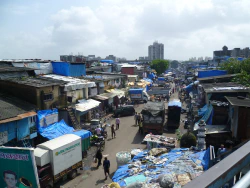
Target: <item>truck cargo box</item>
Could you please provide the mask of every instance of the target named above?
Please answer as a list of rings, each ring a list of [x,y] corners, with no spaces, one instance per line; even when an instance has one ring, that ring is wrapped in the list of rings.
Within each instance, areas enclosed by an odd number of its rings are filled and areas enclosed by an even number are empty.
[[[73,134],[67,134],[65,135],[64,135],[54,139],[38,145],[37,148],[41,148],[40,152],[42,152],[42,150],[47,150],[49,151],[50,161],[52,167],[53,175],[59,174],[61,172],[79,162],[82,160],[81,137],[78,136]],[[44,161],[46,161],[46,159],[39,159],[38,160],[39,156],[36,156],[36,161],[40,161],[41,164]],[[45,153],[42,157],[46,157]]]

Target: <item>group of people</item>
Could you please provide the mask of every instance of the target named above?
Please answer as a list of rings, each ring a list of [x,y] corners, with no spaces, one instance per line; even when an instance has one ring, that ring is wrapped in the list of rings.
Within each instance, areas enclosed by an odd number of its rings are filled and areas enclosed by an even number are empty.
[[[105,178],[106,180],[108,175],[109,177],[110,173],[110,169],[109,171],[110,167],[110,161],[106,158],[108,157],[104,157],[103,166]],[[97,160],[97,167],[98,169],[100,165],[101,166],[102,163],[101,162],[103,157],[102,153],[100,149],[98,149],[96,154],[95,157]]]
[[[137,126],[138,124],[139,128],[139,133],[143,134],[143,129],[142,128],[143,124],[142,126],[143,119],[141,114],[139,112],[138,115],[136,111],[134,117],[135,122],[135,126]]]

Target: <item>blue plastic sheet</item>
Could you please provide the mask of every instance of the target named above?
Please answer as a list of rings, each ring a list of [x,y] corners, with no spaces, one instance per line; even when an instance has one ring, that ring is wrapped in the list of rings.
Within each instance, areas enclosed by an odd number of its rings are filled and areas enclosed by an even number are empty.
[[[74,134],[81,137],[82,139],[82,140],[91,136],[92,136],[92,133],[90,131],[84,130],[79,130],[81,131],[76,131],[71,134]]]
[[[158,157],[162,159],[165,158],[169,159],[164,163],[162,164],[155,164],[153,165],[157,168],[153,169],[151,169],[147,168],[147,164],[140,167],[143,170],[147,169],[147,171],[154,172],[156,172],[148,175],[147,176],[147,181],[150,181],[150,178],[157,179],[160,175],[172,173],[171,167],[167,165],[172,165],[171,163],[186,154],[185,153],[184,151],[188,151],[188,148],[174,148],[176,149],[173,149],[168,153],[163,154]],[[117,182],[120,186],[128,186],[131,182],[129,177],[130,177],[129,173],[130,169],[129,170],[128,165],[124,165],[119,167],[112,178],[113,182]],[[188,158],[198,165],[203,167],[205,170],[208,169],[209,165],[209,150],[205,151],[196,152],[192,154],[188,155]],[[134,157],[132,161],[134,162],[139,160],[143,160],[144,157],[147,156],[147,150],[146,150],[142,152],[141,152]],[[134,177],[138,176],[139,175],[144,175],[144,171],[141,171],[143,172],[134,175]],[[199,160],[200,164],[196,162]]]
[[[142,79],[148,82],[152,83],[154,82],[150,79],[148,78],[144,78]]]
[[[36,123],[37,127],[39,133],[43,131],[42,130],[45,124],[47,127],[49,124],[50,123],[46,122],[46,118],[45,117],[53,115],[58,115],[58,111],[57,109],[53,109],[51,110],[41,110],[37,111],[37,119]],[[59,119],[55,120],[58,121],[58,120]]]
[[[39,133],[44,137],[49,139],[49,140],[59,137],[63,135],[72,133],[74,130],[75,129],[67,125],[64,121],[65,120],[61,120],[61,121],[48,126],[42,129],[42,132]]]
[[[143,90],[143,88],[140,88],[136,89],[129,89],[129,94],[142,94]]]
[[[198,78],[210,77],[215,76],[226,75],[227,73],[227,71],[223,70],[207,70],[205,71],[198,71]]]
[[[203,116],[206,112],[208,108],[207,105],[205,105],[200,109],[198,110],[198,114],[199,116]]]

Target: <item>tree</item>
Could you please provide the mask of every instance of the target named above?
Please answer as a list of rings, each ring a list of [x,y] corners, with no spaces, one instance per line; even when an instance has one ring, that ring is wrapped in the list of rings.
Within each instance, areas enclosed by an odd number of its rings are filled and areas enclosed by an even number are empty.
[[[178,68],[179,62],[175,60],[173,60],[172,62],[171,60],[170,67],[172,68],[176,68],[174,69]]]
[[[180,143],[180,147],[185,148],[190,148],[192,146],[196,146],[196,138],[194,134],[190,132],[188,132],[184,134],[181,138]]]
[[[159,75],[163,73],[167,70],[169,65],[169,61],[167,60],[155,59],[157,60],[153,60],[150,65],[151,68],[156,70],[157,74]]]
[[[242,61],[237,60],[233,58],[231,58],[223,64],[221,65],[221,69],[224,70],[228,70],[226,71],[230,74],[237,74],[237,75],[233,80],[233,81],[238,83],[249,87],[250,85],[250,58],[246,59]]]

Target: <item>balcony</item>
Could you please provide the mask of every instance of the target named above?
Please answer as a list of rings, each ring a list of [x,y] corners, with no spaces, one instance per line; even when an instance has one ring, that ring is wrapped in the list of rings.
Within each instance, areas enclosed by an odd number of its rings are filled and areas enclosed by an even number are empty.
[[[203,187],[210,188],[230,187],[239,188],[245,188],[250,187],[250,173],[249,169],[250,163],[250,140],[240,147],[236,148],[233,148],[236,149],[236,150],[219,162],[214,165],[213,164],[216,159],[215,160],[211,160],[211,166],[213,166],[201,175],[183,187],[186,188],[205,188]],[[210,156],[211,159],[214,156]],[[231,184],[232,185],[227,185],[227,184]]]

